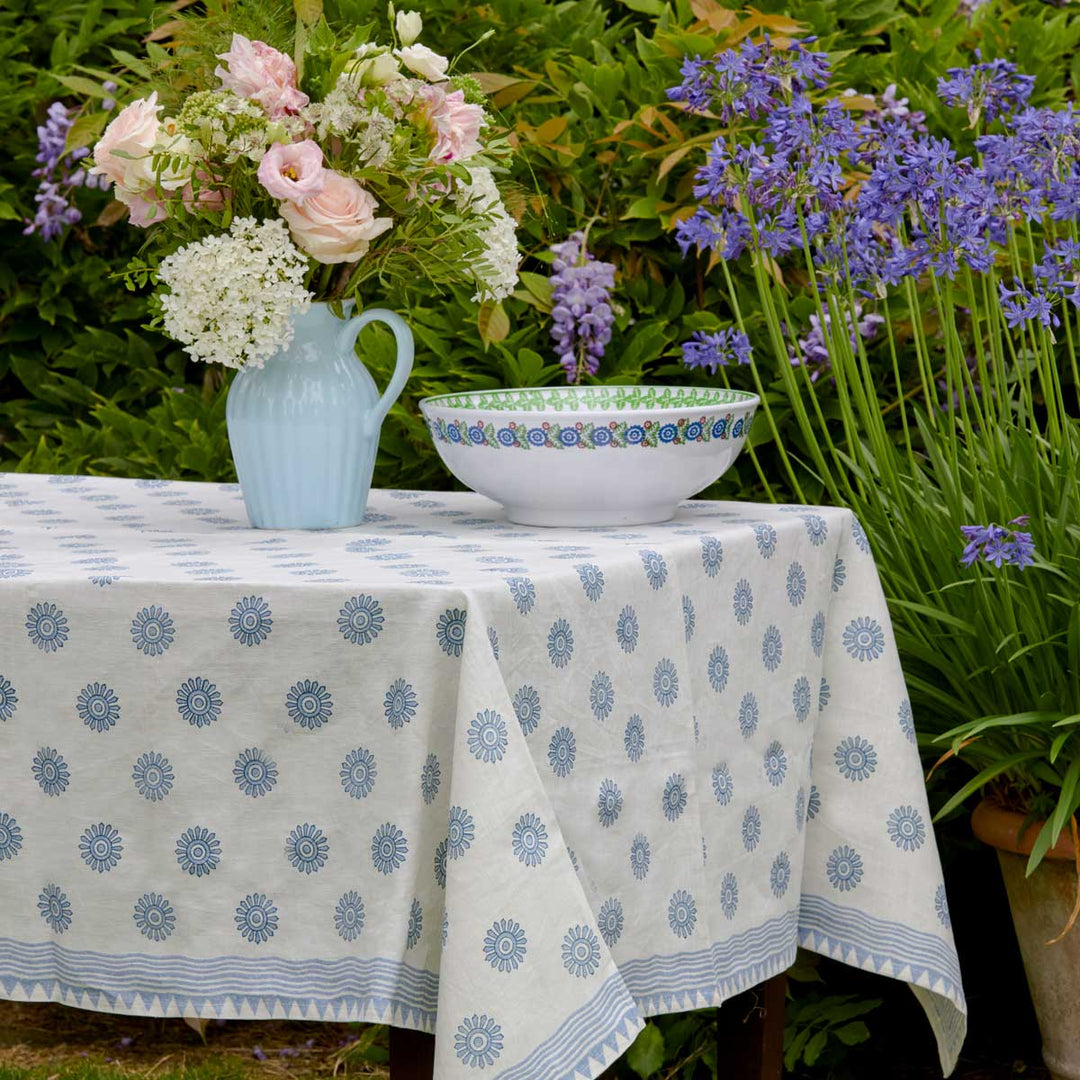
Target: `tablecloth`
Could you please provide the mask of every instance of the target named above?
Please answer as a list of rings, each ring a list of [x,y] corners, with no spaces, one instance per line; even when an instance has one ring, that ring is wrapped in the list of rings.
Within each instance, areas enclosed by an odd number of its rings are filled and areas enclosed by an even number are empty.
[[[954,1065],[965,1029],[965,1004],[908,700],[868,539],[845,509],[691,501],[664,526],[550,531],[510,525],[495,504],[477,495],[374,490],[364,526],[340,532],[263,532],[250,529],[235,485],[4,474],[0,488],[0,994],[138,1015],[383,1021],[436,1033],[436,1077],[526,1080],[597,1075],[631,1043],[646,1016],[713,1005],[791,965],[797,945],[909,982],[931,1019],[946,1072]]]

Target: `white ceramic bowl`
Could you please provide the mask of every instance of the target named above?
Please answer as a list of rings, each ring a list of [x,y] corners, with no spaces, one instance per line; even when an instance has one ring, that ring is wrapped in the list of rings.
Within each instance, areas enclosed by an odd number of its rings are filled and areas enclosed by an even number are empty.
[[[467,486],[501,503],[511,521],[529,525],[562,526],[630,525],[669,520],[681,500],[691,497],[720,477],[734,461],[747,438],[759,399],[755,394],[719,388],[599,385],[595,386],[484,391],[428,397],[419,404],[438,451],[450,472]]]

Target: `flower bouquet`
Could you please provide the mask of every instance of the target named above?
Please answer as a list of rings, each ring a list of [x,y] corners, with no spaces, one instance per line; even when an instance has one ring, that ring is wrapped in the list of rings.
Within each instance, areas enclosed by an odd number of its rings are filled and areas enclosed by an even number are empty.
[[[126,274],[129,287],[154,284],[155,325],[182,344],[191,358],[241,369],[230,387],[227,412],[230,439],[250,518],[258,526],[320,527],[356,524],[363,515],[382,418],[403,387],[413,360],[411,336],[397,315],[375,309],[345,322],[348,307],[370,291],[396,281],[468,284],[476,301],[500,301],[516,284],[518,256],[514,220],[504,206],[496,177],[506,172],[511,147],[494,129],[476,79],[454,73],[452,62],[418,42],[423,23],[418,13],[390,11],[390,41],[369,40],[369,28],[331,29],[317,3],[298,3],[295,25],[273,26],[273,16],[257,12],[265,36],[292,37],[292,54],[209,18],[181,20],[172,54],[158,47],[157,67],[138,62],[141,87],[118,76],[117,99],[126,102],[93,147],[91,175],[111,185],[132,224],[147,231],[147,243]],[[383,397],[352,353],[359,329],[374,318],[389,324],[397,337],[399,363]]]

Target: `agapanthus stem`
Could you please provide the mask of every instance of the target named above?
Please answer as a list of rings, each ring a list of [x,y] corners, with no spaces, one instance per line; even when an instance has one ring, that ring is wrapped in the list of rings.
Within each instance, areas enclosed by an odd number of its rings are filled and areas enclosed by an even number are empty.
[[[751,359],[750,368],[756,391],[761,401],[761,407],[783,463],[793,490],[800,502],[806,502],[796,474],[792,466],[782,441],[755,363]],[[726,261],[721,258],[720,262],[727,286],[729,297],[736,323],[742,333],[747,333],[736,291]],[[771,501],[776,501],[770,486],[765,485]]]
[[[887,302],[883,307],[887,337],[894,380],[896,388],[896,399],[882,410],[882,417],[895,404],[900,414],[905,446],[909,467],[915,468],[914,454],[911,440],[906,403],[910,395],[918,390],[905,393],[900,370],[891,315]]]
[[[1025,319],[1024,323],[1039,382],[1039,386],[1044,402],[1047,398],[1042,352],[1033,324],[1033,320]],[[1008,249],[1012,265],[1014,283],[1024,288],[1023,264],[1014,228],[1008,228]],[[1034,398],[1030,372],[1025,363],[1017,373],[1022,377],[1032,409],[1030,419],[1037,431],[1037,420],[1034,414],[1033,403]],[[1056,417],[1052,418],[1051,428],[1056,425]],[[1026,333],[1021,331],[1021,344]],[[1048,408],[1048,422],[1052,415]]]
[[[1060,444],[1060,431],[1069,423],[1056,361],[1056,357],[1050,332],[1043,322],[1039,319],[1038,330],[1046,372],[1053,392],[1047,395],[1044,386],[1044,392],[1048,413],[1053,415],[1053,426],[1058,436],[1055,440],[1055,445]],[[1025,218],[1025,230],[1031,267],[1035,267],[1037,260],[1030,221]]]
[[[1001,420],[1013,410],[1012,397],[1008,384],[1002,338],[1007,336],[1001,314],[1000,305],[996,302],[997,292],[996,274],[992,263],[987,275],[981,275],[981,288],[983,305],[987,313],[987,335],[993,365],[994,391],[998,401],[998,415]]]
[[[834,476],[838,476],[849,494],[853,494],[841,456],[834,442],[830,428],[826,420],[798,338],[789,331],[799,370],[802,386],[796,386],[794,378],[787,384],[788,396],[796,410],[802,407],[804,392],[811,401],[817,423],[816,431],[810,425],[808,413],[804,424],[800,420],[800,429],[820,437],[826,443],[832,463],[832,472],[825,460],[818,455],[818,466],[824,483],[829,490],[838,489]],[[783,326],[791,327],[792,320],[782,291],[778,291],[776,297],[779,318]],[[793,364],[784,365],[783,359],[779,359],[781,366],[789,369]],[[809,444],[815,447],[816,441]]]
[[[911,278],[904,278],[904,298],[907,302],[907,312],[912,324],[912,337],[915,347],[915,358],[919,366],[919,379],[922,384],[922,399],[927,407],[927,421],[933,429],[941,426],[934,403],[934,396],[931,390],[933,383],[933,366],[930,362],[930,351],[927,345],[926,327],[922,326],[922,309],[919,305],[919,298],[915,283]]]

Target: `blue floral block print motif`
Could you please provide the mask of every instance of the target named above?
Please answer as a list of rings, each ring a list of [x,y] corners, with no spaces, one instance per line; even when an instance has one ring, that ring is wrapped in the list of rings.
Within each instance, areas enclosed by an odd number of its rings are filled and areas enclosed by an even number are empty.
[[[873,539],[844,509],[690,502],[667,524],[568,531],[512,526],[493,503],[470,493],[374,491],[360,528],[296,533],[251,530],[237,486],[6,474],[0,481],[0,569],[0,643],[0,996],[142,1015],[378,1022],[436,1032],[436,1074],[448,1080],[589,1080],[607,1071],[652,1015],[707,1008],[789,966],[799,946],[912,984],[934,1027],[946,1070],[963,1040],[965,1008],[946,893],[917,751],[917,727],[873,561]],[[477,416],[458,435],[494,439],[505,425]],[[569,413],[559,425],[560,439],[580,430]]]

